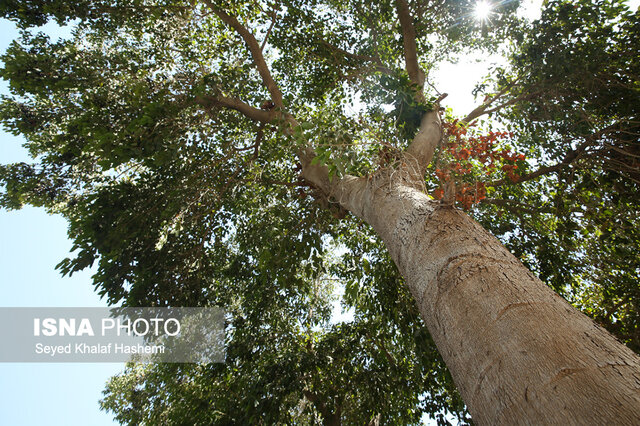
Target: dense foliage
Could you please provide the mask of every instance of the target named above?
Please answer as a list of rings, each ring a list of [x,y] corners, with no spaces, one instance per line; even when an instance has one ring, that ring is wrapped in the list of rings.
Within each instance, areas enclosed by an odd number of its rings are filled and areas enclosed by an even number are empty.
[[[421,118],[439,96],[430,80],[422,100],[403,67],[403,41],[394,1],[148,1],[4,2],[0,11],[25,30],[4,54],[1,76],[9,82],[11,95],[3,97],[0,118],[7,130],[25,137],[34,162],[0,166],[1,206],[12,210],[31,203],[68,218],[75,252],[58,266],[65,275],[97,264],[94,285],[109,303],[133,306],[224,306],[228,312],[227,363],[215,365],[132,365],[108,384],[102,405],[125,424],[363,424],[416,424],[426,414],[446,424],[445,414],[470,422],[466,410],[393,263],[372,230],[300,177],[296,153],[301,145],[313,145],[333,176],[349,173],[363,175],[391,165],[416,132]],[[454,104],[444,113],[449,131],[425,181],[425,190],[437,195],[444,176],[458,179],[459,204],[499,238],[547,283],[610,330],[633,349],[640,352],[640,264],[639,197],[640,17],[615,0],[547,1],[541,19],[530,24],[515,14],[519,2],[501,2],[485,25],[473,21],[471,0],[409,1],[420,64],[428,72],[441,61],[472,52],[503,51],[510,63],[491,73],[477,89],[484,103],[477,112],[486,120],[469,128]],[[255,35],[284,98],[278,108],[240,36],[221,16],[230,16]],[[291,131],[281,119],[262,124],[243,113],[236,100],[265,112],[284,108],[301,123]],[[75,25],[71,39],[55,41],[33,28],[52,20]],[[342,307],[353,313],[353,321],[336,323],[330,317],[339,294]]]

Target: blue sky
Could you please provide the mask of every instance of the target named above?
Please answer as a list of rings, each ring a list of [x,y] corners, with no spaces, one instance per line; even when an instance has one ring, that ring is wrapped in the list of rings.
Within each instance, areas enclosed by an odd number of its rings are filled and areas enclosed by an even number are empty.
[[[62,217],[47,215],[42,209],[26,208],[19,211],[8,212],[0,209],[0,307],[40,306],[68,306],[73,307],[96,306],[107,306],[94,292],[91,283],[92,271],[86,271],[64,278],[54,269],[55,265],[68,254],[71,244],[66,235],[66,222]],[[108,414],[99,410],[98,402],[107,379],[121,370],[124,365],[113,363],[91,364],[17,363],[0,363],[0,424],[16,426],[29,425],[69,426],[82,425],[117,425]],[[4,164],[19,161],[30,161],[21,139],[0,131],[0,163]],[[0,20],[0,52],[4,52],[8,44],[19,34],[9,21]],[[0,93],[7,94],[7,84],[0,80]]]

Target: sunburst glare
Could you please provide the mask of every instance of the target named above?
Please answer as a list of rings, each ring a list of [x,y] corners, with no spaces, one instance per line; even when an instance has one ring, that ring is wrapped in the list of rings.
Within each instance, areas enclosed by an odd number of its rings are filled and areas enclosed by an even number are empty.
[[[476,20],[481,21],[487,21],[492,13],[493,5],[489,1],[481,0],[476,3],[474,11],[474,15]]]

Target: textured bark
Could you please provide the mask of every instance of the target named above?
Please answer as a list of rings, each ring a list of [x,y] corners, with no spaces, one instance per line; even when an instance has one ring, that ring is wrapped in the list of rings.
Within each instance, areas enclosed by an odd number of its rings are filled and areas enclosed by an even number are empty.
[[[370,224],[383,239],[414,297],[424,320],[474,420],[479,424],[630,424],[640,424],[640,358],[587,317],[572,307],[525,268],[499,241],[461,211],[443,207],[418,190],[380,178],[354,182],[342,195],[344,204]]]

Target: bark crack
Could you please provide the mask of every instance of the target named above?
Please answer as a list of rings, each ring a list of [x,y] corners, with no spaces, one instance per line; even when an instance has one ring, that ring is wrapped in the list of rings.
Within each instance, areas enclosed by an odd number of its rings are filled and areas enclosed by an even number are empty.
[[[505,306],[501,309],[498,312],[494,320],[494,321],[498,321],[502,316],[510,310],[516,308],[526,306],[531,306],[535,304],[544,303],[546,302],[536,301],[526,301],[524,302],[520,302],[510,303]]]
[[[559,370],[556,374],[551,380],[548,384],[549,385],[550,385],[564,378],[569,376],[586,370],[585,368],[570,368],[566,367]]]
[[[476,265],[474,266],[486,266],[486,261],[489,261],[501,264],[510,263],[508,260],[487,256],[478,252],[472,252],[468,253],[464,253],[449,257],[438,269],[436,275],[429,284],[429,286],[434,282],[438,283],[436,295],[434,299],[434,304],[437,304],[442,297],[455,287],[454,283],[447,285],[438,285],[443,282],[446,284],[448,280],[448,276],[452,271],[454,267],[459,267],[466,263],[471,263]]]

